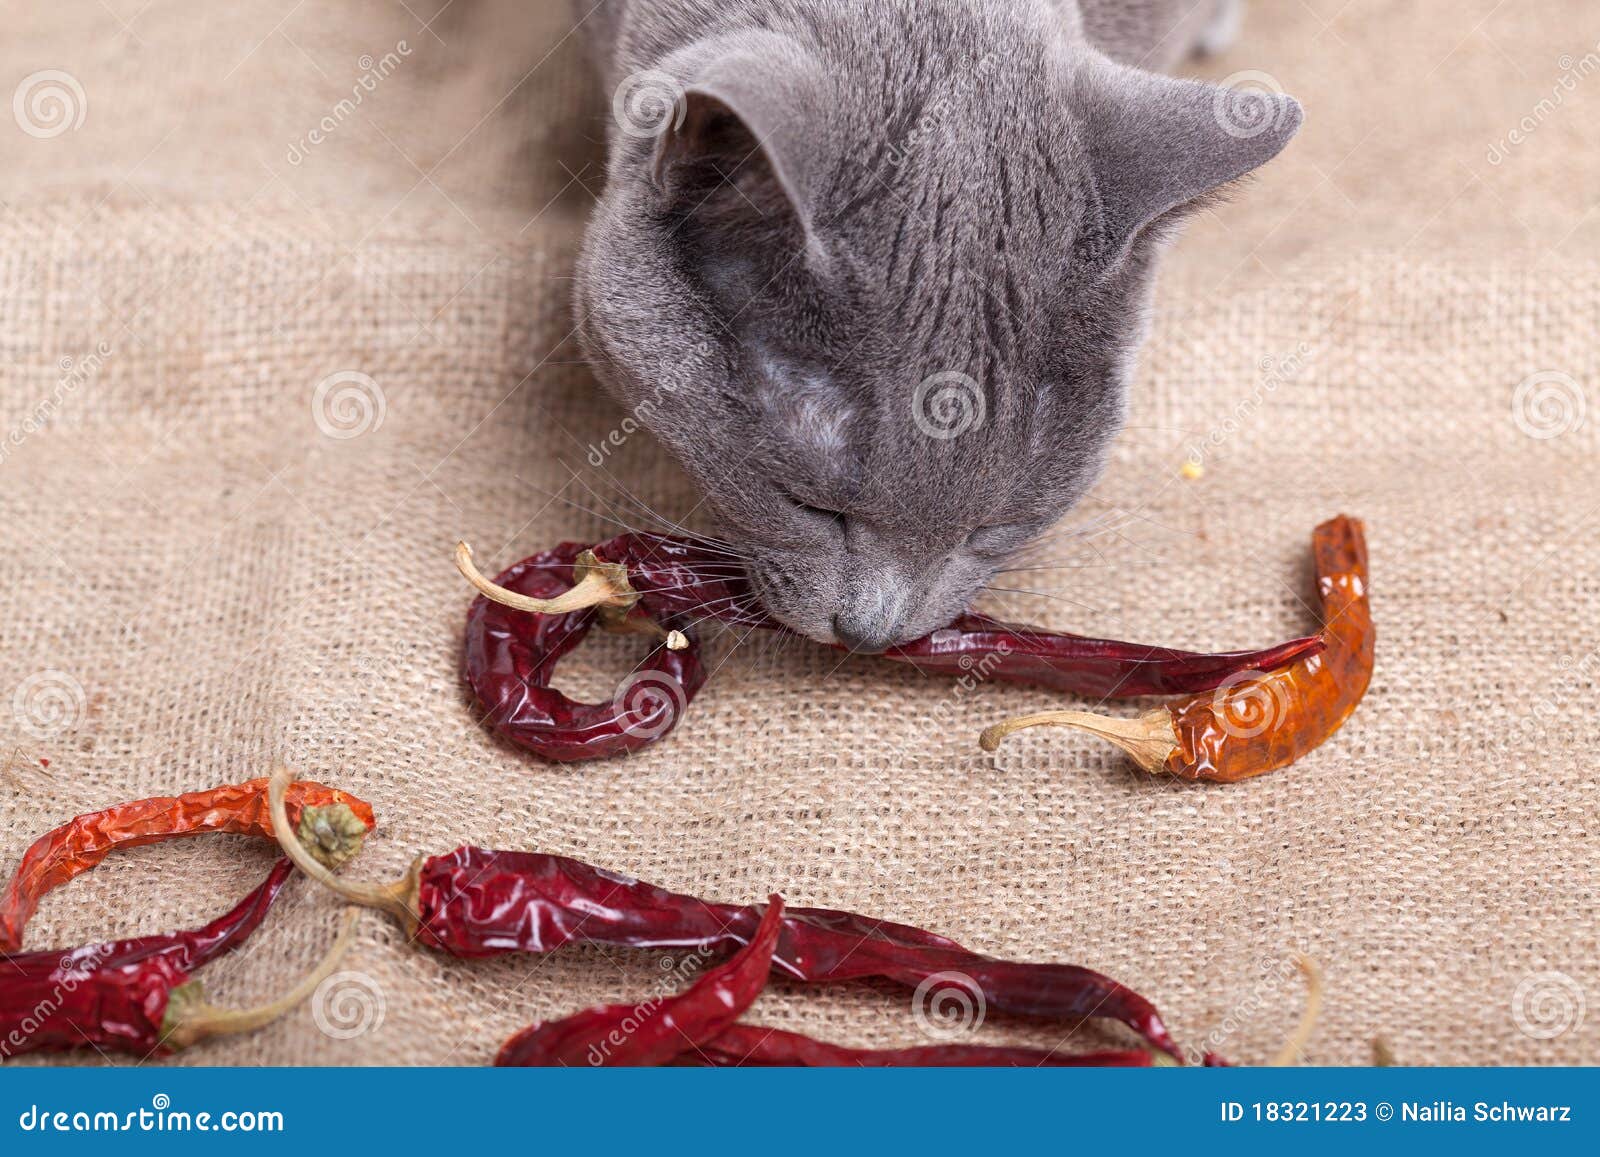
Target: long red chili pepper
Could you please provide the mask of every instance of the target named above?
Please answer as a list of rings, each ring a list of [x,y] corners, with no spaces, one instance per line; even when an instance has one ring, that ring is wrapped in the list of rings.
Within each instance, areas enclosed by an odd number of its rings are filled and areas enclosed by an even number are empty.
[[[1367,550],[1362,523],[1343,515],[1317,527],[1312,541],[1323,623],[1324,652],[1271,672],[1250,674],[1221,686],[1212,694],[1196,696],[1164,706],[1132,720],[1073,712],[1047,712],[1022,717],[988,728],[979,741],[992,752],[1009,733],[1038,725],[1060,725],[1088,731],[1124,747],[1145,770],[1195,780],[1233,782],[1285,767],[1330,738],[1352,714],[1364,696],[1372,675],[1376,633],[1368,600]]]
[[[558,1020],[533,1025],[508,1039],[495,1059],[496,1066],[645,1066],[666,1064],[685,1051],[714,1040],[732,1027],[766,987],[781,929],[783,908],[781,896],[773,895],[753,937],[726,961],[704,972],[685,991],[655,1002],[594,1007]]]
[[[255,1009],[231,1012],[206,1003],[201,983],[190,979],[193,972],[244,942],[261,923],[292,870],[290,860],[279,860],[265,881],[227,913],[198,930],[148,936],[61,950],[0,955],[0,1058],[36,1051],[56,1051],[87,1047],[149,1056],[171,1053],[217,1035],[248,1031],[265,1025],[305,999],[332,972],[350,941],[357,912],[348,913],[336,944],[320,965],[280,999]]]
[[[482,957],[515,951],[546,952],[574,942],[657,948],[749,943],[760,919],[754,907],[715,903],[672,892],[561,856],[526,852],[499,852],[470,847],[416,861],[403,879],[391,885],[351,885],[340,880],[309,856],[293,838],[281,837],[280,844],[302,870],[353,902],[379,908],[398,918],[413,939],[459,957]],[[847,912],[802,908],[786,910],[772,967],[795,980],[820,983],[879,977],[912,988],[943,974],[953,974],[990,1008],[1025,1015],[1074,1021],[1099,1017],[1122,1022],[1161,1051],[1180,1056],[1154,1005],[1134,991],[1098,973],[1074,965],[994,960],[932,933]],[[293,774],[284,768],[272,778],[274,815]]]
[[[208,832],[243,834],[274,839],[267,803],[267,778],[262,779],[169,797],[159,797],[129,802],[79,816],[41,836],[25,852],[0,901],[0,953],[20,950],[26,925],[43,895],[98,864],[113,851]],[[375,823],[371,806],[355,796],[309,781],[296,782],[286,802],[291,823],[298,824],[303,807],[345,803],[365,832]],[[314,853],[332,868],[360,847],[350,834],[324,830],[315,834]]]
[[[589,548],[568,542],[510,567],[493,582],[478,572],[464,543],[457,547],[457,566],[481,593],[469,611],[463,675],[492,727],[508,739],[555,761],[575,761],[636,751],[670,732],[706,679],[690,624],[708,618],[743,627],[787,631],[755,606],[751,588],[743,574],[731,574],[726,558],[695,542],[668,536],[629,533]],[[883,657],[933,672],[1033,683],[1098,699],[1209,691],[1242,672],[1274,669],[1319,653],[1324,642],[1316,635],[1259,651],[1204,654],[1039,630],[968,613],[938,632],[885,652]],[[549,686],[556,665],[597,625],[656,637],[658,644],[608,704],[578,703]]]
[[[1069,1053],[1035,1048],[962,1044],[942,1044],[893,1049],[852,1048],[822,1041],[795,1032],[748,1024],[736,1024],[715,1038],[679,1053],[678,1063],[733,1067],[1140,1067],[1172,1063],[1165,1055],[1141,1049]]]

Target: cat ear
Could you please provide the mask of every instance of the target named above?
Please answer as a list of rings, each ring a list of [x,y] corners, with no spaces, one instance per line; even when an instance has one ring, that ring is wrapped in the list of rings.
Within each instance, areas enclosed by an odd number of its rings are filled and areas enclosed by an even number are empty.
[[[1092,58],[1080,73],[1078,107],[1086,122],[1086,142],[1095,185],[1101,204],[1103,256],[1113,263],[1120,261],[1144,228],[1195,203],[1275,157],[1295,134],[1303,120],[1302,107],[1293,98],[1277,92],[1176,79]]]
[[[734,185],[743,193],[750,210],[764,214],[773,206],[790,211],[809,237],[817,191],[812,184],[822,152],[817,125],[826,124],[826,74],[816,60],[790,38],[769,32],[723,38],[697,46],[686,72],[694,78],[684,87],[674,115],[659,135],[649,171],[654,184],[666,197],[698,200],[719,186]]]

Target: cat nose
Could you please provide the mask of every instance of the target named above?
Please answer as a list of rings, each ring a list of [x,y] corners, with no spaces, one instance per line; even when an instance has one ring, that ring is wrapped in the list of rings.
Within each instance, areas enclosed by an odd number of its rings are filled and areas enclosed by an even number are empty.
[[[885,650],[896,641],[895,624],[883,621],[868,623],[855,616],[840,614],[833,617],[833,631],[838,642],[852,652],[863,654],[876,654]]]

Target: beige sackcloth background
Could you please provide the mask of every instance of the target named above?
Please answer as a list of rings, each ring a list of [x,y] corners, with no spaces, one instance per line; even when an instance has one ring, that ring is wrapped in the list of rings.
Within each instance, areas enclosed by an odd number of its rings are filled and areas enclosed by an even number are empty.
[[[586,453],[621,422],[567,344],[572,253],[595,189],[609,101],[592,87],[564,5],[493,1],[7,0],[0,26],[0,99],[52,85],[66,106],[0,106],[0,821],[5,871],[39,832],[79,812],[125,799],[244,780],[280,759],[373,801],[381,827],[350,872],[387,879],[414,855],[469,843],[559,851],[723,901],[785,896],[922,924],[996,955],[1085,963],[1149,993],[1183,1042],[1259,1063],[1287,1037],[1304,1001],[1289,955],[1304,948],[1327,970],[1327,1005],[1306,1061],[1366,1064],[1377,1036],[1405,1063],[1600,1063],[1596,684],[1600,669],[1600,12],[1585,0],[1255,3],[1238,46],[1199,70],[1216,79],[1255,69],[1306,103],[1304,132],[1252,185],[1189,229],[1168,262],[1128,429],[1107,477],[1018,586],[989,609],[1055,627],[1200,648],[1264,645],[1311,628],[1308,532],[1341,510],[1367,520],[1380,648],[1367,702],[1339,737],[1291,770],[1229,788],[1153,782],[1093,739],[1036,731],[988,758],[974,744],[980,725],[1057,701],[1029,687],[983,686],[964,696],[904,668],[763,638],[712,643],[717,672],[675,735],[631,759],[552,767],[494,740],[478,723],[456,677],[468,591],[449,563],[458,536],[496,568],[561,539],[606,537],[641,504],[704,527],[694,491],[643,434],[595,468]],[[664,972],[654,954],[588,949],[467,964],[408,946],[388,920],[368,916],[339,989],[257,1034],[196,1049],[175,1064],[483,1063],[518,1026],[589,1004],[651,995]],[[43,903],[29,948],[200,924],[261,879],[272,856],[260,843],[217,837],[122,853]],[[236,1006],[267,998],[314,962],[333,934],[335,902],[298,879],[252,944],[208,970],[214,998]],[[908,992],[865,984],[829,991],[776,987],[752,1018],[863,1046],[926,1042]],[[1127,1037],[989,1017],[972,1039],[1088,1048]],[[602,696],[639,653],[611,638],[569,661],[568,688]],[[329,402],[343,388],[364,392],[370,413]],[[1179,474],[1197,447],[1204,477]]]

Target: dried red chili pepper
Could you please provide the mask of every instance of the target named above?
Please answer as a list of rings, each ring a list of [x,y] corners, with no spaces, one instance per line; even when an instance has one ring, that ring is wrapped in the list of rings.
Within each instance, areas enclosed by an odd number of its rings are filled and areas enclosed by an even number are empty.
[[[758,610],[748,580],[710,547],[666,536],[627,533],[590,549],[571,542],[521,561],[491,581],[478,571],[464,542],[457,547],[457,567],[480,592],[468,615],[464,676],[492,727],[501,735],[552,760],[573,761],[636,751],[670,732],[706,678],[690,623],[704,619],[788,633],[785,627]],[[1324,644],[1316,635],[1259,651],[1203,654],[1039,630],[969,613],[929,636],[884,652],[884,657],[931,672],[961,676],[979,668],[984,678],[1041,684],[1064,692],[1101,698],[1206,692],[1245,671],[1273,669],[1318,653]],[[549,686],[556,665],[596,626],[653,636],[660,642],[608,704],[579,704]]]
[[[201,982],[190,979],[192,973],[245,941],[261,923],[293,868],[287,859],[279,860],[265,881],[227,913],[198,930],[147,936],[71,949],[0,955],[0,1058],[35,1051],[56,1051],[87,1047],[149,1056],[170,1054],[215,1036],[249,1031],[271,1022],[304,1000],[333,971],[350,942],[358,911],[347,913],[336,945],[316,968],[279,999],[258,1008],[234,1011],[219,1009],[206,1002]]]
[[[491,726],[498,733],[555,761],[570,762],[619,754],[638,749],[674,729],[680,714],[705,682],[706,672],[698,657],[698,642],[681,635],[662,638],[609,703],[580,703],[549,686],[557,663],[583,641],[605,611],[593,606],[564,613],[525,614],[484,598],[476,599],[469,612],[464,674]],[[522,595],[559,600],[584,549],[573,543],[523,561],[500,578]],[[610,616],[611,624],[649,622],[640,615]]]
[[[753,936],[726,961],[704,972],[684,991],[656,1002],[594,1007],[558,1020],[533,1025],[508,1039],[495,1059],[496,1066],[646,1066],[666,1064],[688,1049],[712,1041],[731,1028],[765,988],[782,927],[783,900],[774,894]]]
[[[353,885],[336,878],[288,837],[279,843],[306,873],[353,902],[385,910],[400,921],[412,939],[459,957],[482,957],[515,951],[546,952],[574,942],[650,948],[686,948],[706,944],[745,944],[760,922],[754,907],[715,903],[675,893],[562,856],[464,847],[447,854],[417,859],[401,880],[389,885]],[[1097,1017],[1122,1022],[1157,1048],[1180,1056],[1154,1005],[1134,991],[1089,969],[1067,964],[1011,962],[984,957],[932,932],[836,910],[803,908],[786,910],[773,965],[782,975],[816,984],[879,977],[912,989],[940,973],[958,973],[988,1008],[1023,1015],[1074,1021]],[[285,769],[274,775],[270,792],[275,813],[293,774]]]
[[[1131,720],[1077,712],[1047,712],[1015,718],[987,729],[979,739],[984,750],[991,751],[1010,733],[1038,725],[1060,725],[1088,731],[1121,746],[1147,771],[1195,780],[1233,782],[1285,767],[1330,738],[1351,715],[1365,694],[1373,670],[1375,635],[1368,599],[1367,549],[1361,522],[1342,516],[1318,526],[1312,540],[1323,622],[1324,651],[1272,672],[1253,673],[1225,684],[1212,693],[1178,701]]]
[[[103,861],[112,851],[208,832],[244,834],[273,839],[266,794],[267,778],[259,778],[244,783],[166,797],[133,801],[79,816],[41,836],[27,850],[0,900],[0,952],[15,952],[22,946],[25,927],[43,895]],[[345,803],[366,831],[375,825],[371,806],[354,796],[310,781],[297,782],[287,801],[291,821],[297,823],[303,807]],[[335,832],[322,832],[312,846],[316,855],[334,867],[359,847],[359,841]]]
[[[870,1049],[846,1047],[785,1030],[738,1023],[714,1039],[680,1052],[677,1063],[733,1067],[1143,1067],[1173,1063],[1165,1054],[1141,1049],[1100,1051],[1076,1054],[1035,1048],[962,1044],[938,1044],[895,1049]]]

